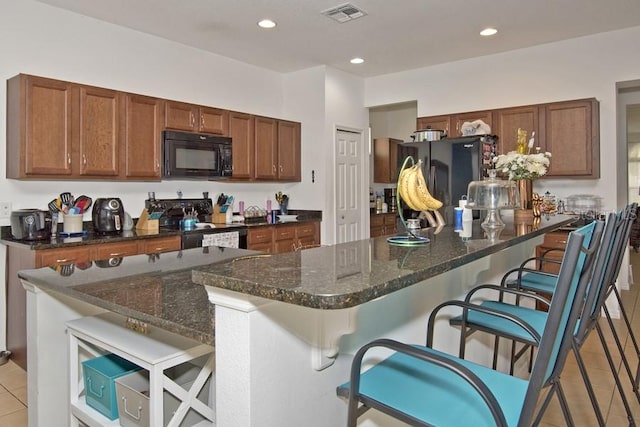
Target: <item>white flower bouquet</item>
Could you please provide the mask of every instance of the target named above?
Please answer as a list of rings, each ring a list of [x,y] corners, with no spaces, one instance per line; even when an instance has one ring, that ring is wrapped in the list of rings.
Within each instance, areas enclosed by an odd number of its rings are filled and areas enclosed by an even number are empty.
[[[496,156],[493,160],[495,164],[495,168],[497,172],[511,180],[534,180],[540,178],[546,174],[550,163],[551,153],[547,152],[531,154],[522,154],[514,151],[508,153]]]

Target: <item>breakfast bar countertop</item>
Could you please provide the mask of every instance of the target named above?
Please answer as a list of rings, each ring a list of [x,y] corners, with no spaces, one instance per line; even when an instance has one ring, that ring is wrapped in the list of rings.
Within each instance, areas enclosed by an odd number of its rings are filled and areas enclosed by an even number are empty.
[[[388,236],[276,255],[258,255],[248,256],[210,265],[198,266],[192,270],[192,279],[194,283],[317,309],[344,309],[362,304],[476,260],[574,222],[575,216],[557,215],[540,218],[536,225],[508,222],[499,235],[488,238],[478,221],[474,221],[468,237],[463,237],[450,226],[445,226],[436,234],[435,229],[426,229],[420,232],[431,240],[424,246],[393,246],[386,241]]]

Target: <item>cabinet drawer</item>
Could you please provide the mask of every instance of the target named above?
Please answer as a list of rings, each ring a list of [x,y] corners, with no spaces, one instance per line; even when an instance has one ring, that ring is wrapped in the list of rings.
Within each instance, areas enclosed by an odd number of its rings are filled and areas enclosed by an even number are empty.
[[[274,241],[287,240],[293,240],[296,236],[296,226],[280,226],[275,228],[274,235]]]
[[[171,236],[169,237],[158,238],[147,240],[141,240],[138,253],[145,254],[167,252],[181,250],[181,243],[180,236]]]
[[[298,238],[311,237],[315,236],[315,224],[311,223],[309,224],[299,225],[297,228],[297,236]]]
[[[138,245],[136,241],[129,241],[125,242],[120,242],[96,245],[94,259],[99,260],[107,259],[117,257],[121,257],[130,256],[138,254]]]
[[[36,251],[36,266],[37,268],[49,266],[54,266],[62,264],[73,264],[87,262],[91,260],[89,247],[85,246],[79,247],[58,249],[40,250]]]
[[[248,230],[247,239],[247,244],[251,245],[259,243],[271,243],[272,239],[272,227],[260,227],[260,228]]]

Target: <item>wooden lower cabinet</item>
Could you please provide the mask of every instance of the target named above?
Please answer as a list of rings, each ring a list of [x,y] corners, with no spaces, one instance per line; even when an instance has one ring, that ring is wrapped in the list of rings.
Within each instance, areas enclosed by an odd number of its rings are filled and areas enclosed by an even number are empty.
[[[79,246],[38,250],[32,250],[26,247],[7,246],[7,349],[12,351],[12,359],[23,369],[27,369],[26,303],[26,293],[18,277],[17,273],[22,270],[46,267],[50,267],[57,270],[62,275],[72,275],[76,268],[90,268],[92,262],[102,261],[102,265],[109,265],[106,261],[133,255],[157,253],[181,250],[181,237],[177,236],[172,236]]]
[[[397,234],[397,213],[384,213],[382,214],[372,214],[370,217],[370,237],[377,237],[379,236]]]
[[[284,253],[320,246],[320,221],[313,221],[300,224],[291,224],[271,226],[265,226],[249,229],[247,236],[247,245],[249,250],[255,250],[270,253]]]
[[[559,274],[560,264],[563,257],[568,237],[568,231],[555,231],[550,233],[545,234],[544,239],[542,244],[536,247],[536,257],[543,257],[549,261],[538,260],[536,268],[542,271],[554,274]],[[547,311],[547,306],[543,304],[537,303],[536,305],[539,310]],[[552,295],[543,293],[540,295],[550,300]]]
[[[273,253],[272,242],[273,227],[259,227],[257,228],[253,228],[248,230],[247,235],[247,246],[249,250],[254,250],[269,253]]]

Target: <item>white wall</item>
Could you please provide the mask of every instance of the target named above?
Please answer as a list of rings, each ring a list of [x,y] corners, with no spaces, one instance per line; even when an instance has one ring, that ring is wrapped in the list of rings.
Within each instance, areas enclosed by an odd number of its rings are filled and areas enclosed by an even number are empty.
[[[332,159],[334,158],[336,129],[338,128],[362,132],[362,150],[363,166],[360,172],[360,193],[359,205],[363,207],[361,214],[361,236],[368,236],[369,223],[368,198],[368,189],[366,184],[369,174],[368,142],[369,138],[368,121],[368,112],[364,105],[364,83],[362,79],[339,70],[327,67],[325,83],[325,119],[324,140],[328,145],[322,144],[327,166],[327,190],[324,195],[326,209],[323,215],[323,227],[331,234],[325,243],[331,243],[335,241],[335,204],[334,200],[335,176]]]
[[[563,198],[570,194],[591,193],[603,196],[605,208],[614,208],[624,204],[625,200],[616,200],[616,82],[640,78],[640,27],[602,34],[426,68],[371,78],[365,80],[365,105],[371,107],[418,99],[418,117],[582,98],[595,97],[600,101],[601,178],[597,180],[540,180],[534,185],[538,191],[548,191]]]

